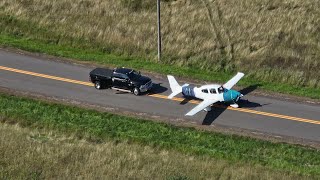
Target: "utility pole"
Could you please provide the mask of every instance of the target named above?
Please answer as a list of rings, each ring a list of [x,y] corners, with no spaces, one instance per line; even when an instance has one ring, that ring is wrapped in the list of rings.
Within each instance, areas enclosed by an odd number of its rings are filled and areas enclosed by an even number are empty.
[[[157,0],[157,10],[158,26],[158,60],[160,63],[161,59],[161,28],[160,13],[160,0]]]

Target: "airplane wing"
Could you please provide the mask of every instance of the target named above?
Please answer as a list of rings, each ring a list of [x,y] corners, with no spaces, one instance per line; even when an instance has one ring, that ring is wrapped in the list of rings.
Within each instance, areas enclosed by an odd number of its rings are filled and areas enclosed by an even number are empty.
[[[210,100],[205,100],[203,101],[199,104],[186,114],[186,116],[192,116],[199,112],[200,111],[213,104],[217,102],[217,100],[212,100],[212,99]]]
[[[222,86],[227,89],[231,89],[244,75],[244,73],[238,72],[237,74],[226,83]]]

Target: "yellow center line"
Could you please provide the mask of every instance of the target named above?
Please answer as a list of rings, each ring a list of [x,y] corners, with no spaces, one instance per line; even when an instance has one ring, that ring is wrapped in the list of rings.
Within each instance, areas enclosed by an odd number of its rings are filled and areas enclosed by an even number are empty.
[[[271,113],[259,111],[249,109],[241,108],[235,108],[219,105],[212,105],[215,107],[224,108],[228,108],[226,109],[230,110],[255,114],[266,116],[273,117],[290,120],[296,121],[309,123],[316,124],[320,124],[320,121],[313,120],[301,118],[290,116],[283,115]],[[167,96],[162,95],[158,94],[151,94],[153,95],[148,95],[157,98],[168,99]],[[181,101],[185,100],[183,98],[179,98],[174,97],[172,100],[181,102]],[[188,102],[195,104],[198,104],[202,101],[192,100]]]
[[[315,124],[320,124],[320,121],[313,120],[284,115],[271,113],[253,110],[250,109],[240,108],[225,107],[220,105],[214,105],[215,107],[226,108],[229,110],[237,111],[242,112],[260,115],[290,120],[295,121],[308,123]],[[27,71],[12,68],[1,66],[0,65],[0,70],[4,70],[18,73],[23,74],[39,77],[55,80],[60,81],[77,84],[89,86],[93,86],[93,84],[89,82],[80,81],[71,79],[54,76],[43,74]],[[157,94],[152,94],[148,95],[148,96],[156,98],[167,99],[169,100],[165,95]],[[184,100],[183,98],[179,98],[175,97],[171,99],[170,100],[178,101],[180,102]],[[201,102],[197,100],[190,100],[189,103],[198,104]]]
[[[2,66],[0,66],[0,69],[3,70],[19,73],[23,74],[30,75],[34,76],[39,77],[50,79],[61,81],[77,84],[85,85],[89,86],[93,86],[93,84],[88,82],[79,81],[65,78],[58,77],[49,75],[43,74],[27,71],[16,69],[11,68]]]

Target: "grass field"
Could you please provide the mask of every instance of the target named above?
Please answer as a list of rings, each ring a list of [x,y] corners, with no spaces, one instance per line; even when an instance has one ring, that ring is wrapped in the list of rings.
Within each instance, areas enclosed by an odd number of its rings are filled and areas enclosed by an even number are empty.
[[[247,75],[242,85],[257,83],[262,84],[261,88],[276,91],[315,98],[319,98],[319,65],[320,53],[319,36],[320,13],[317,9],[318,0],[289,0],[283,1],[251,0],[240,3],[236,1],[211,1],[207,0],[195,1],[184,0],[176,1],[162,1],[163,39],[163,61],[158,65],[156,61],[156,20],[155,5],[151,0],[92,1],[84,0],[22,0],[18,1],[4,0],[0,2],[0,34],[1,44],[61,56],[89,60],[111,65],[129,64],[141,69],[173,74],[206,80],[223,82],[237,71],[244,71]]]
[[[71,135],[67,136],[63,134],[54,131],[24,128],[15,125],[11,125],[0,123],[0,179],[73,179],[77,178],[84,179],[164,179],[172,180],[205,179],[309,179],[313,178],[309,176],[300,176],[293,173],[271,170],[261,166],[239,163],[235,163],[208,157],[203,157],[183,154],[174,150],[166,150],[134,143],[110,141],[109,140],[98,143],[90,142]]]
[[[125,142],[147,146],[163,151],[175,151],[190,156],[195,156],[201,158],[213,158],[218,161],[222,160],[232,164],[242,164],[241,166],[255,167],[257,166],[262,167],[276,171],[288,172],[289,174],[296,173],[312,178],[320,177],[320,159],[319,150],[311,148],[280,143],[276,143],[233,135],[227,135],[218,133],[199,131],[192,128],[181,128],[166,124],[99,112],[67,106],[1,94],[0,97],[0,112],[1,122],[8,124],[18,124],[23,127],[27,127],[52,130],[66,134],[98,144],[111,141],[119,143]]]

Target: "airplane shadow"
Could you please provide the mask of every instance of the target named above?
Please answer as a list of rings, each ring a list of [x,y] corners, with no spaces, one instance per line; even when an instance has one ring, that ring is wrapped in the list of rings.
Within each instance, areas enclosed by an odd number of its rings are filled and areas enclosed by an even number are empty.
[[[252,108],[261,107],[266,105],[270,105],[271,103],[262,104],[254,102],[252,102],[248,100],[244,99],[240,99],[238,102],[239,107],[242,108]]]
[[[253,84],[255,85],[251,85],[247,87],[242,89],[242,90],[239,91],[241,94],[246,95],[252,92],[257,89],[257,88],[263,86],[260,84]]]
[[[202,125],[211,125],[213,122],[214,121],[226,110],[228,106],[227,106],[222,103],[218,103],[214,104],[211,108],[212,108],[211,111],[207,112],[207,113],[202,123]]]
[[[239,106],[243,108],[252,108],[261,107],[265,105],[269,105],[271,103],[265,104],[263,104],[252,102],[246,99],[240,99],[238,102]],[[257,88],[263,86],[260,84],[253,84],[255,85],[251,85],[239,91],[241,93],[244,95],[246,95],[252,92],[257,89]]]
[[[180,105],[185,105],[186,104],[191,100],[193,100],[191,98],[187,98],[185,97],[183,101],[180,102]]]
[[[224,111],[228,108],[229,104],[221,103],[217,103],[212,106],[212,110],[208,112],[207,113],[202,123],[202,125],[211,125]],[[244,99],[240,99],[238,102],[240,108],[252,108],[261,107],[269,104],[263,104],[252,102],[248,100]],[[253,84],[255,85],[251,85],[239,91],[241,94],[246,95],[252,92],[262,85],[260,84]],[[180,104],[186,100],[185,98],[185,100],[180,103]],[[187,102],[191,100],[186,101]]]

